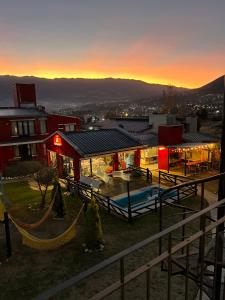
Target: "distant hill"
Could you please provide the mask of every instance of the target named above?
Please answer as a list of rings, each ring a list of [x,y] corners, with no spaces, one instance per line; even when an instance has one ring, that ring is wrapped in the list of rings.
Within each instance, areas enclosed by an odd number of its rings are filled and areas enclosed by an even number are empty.
[[[163,90],[167,90],[168,86],[159,84],[150,84],[139,80],[119,79],[108,78],[102,79],[73,79],[75,78],[69,79],[62,78],[56,79],[49,79],[34,77],[19,77],[6,75],[4,76],[0,76],[0,106],[12,105],[13,93],[13,87],[15,83],[33,83],[36,85],[37,97],[38,103],[51,106],[62,104],[76,104],[78,105],[92,103],[101,103],[129,101],[145,99],[162,95]],[[190,90],[182,88],[174,87],[173,91],[176,92],[186,93],[193,92],[197,94],[205,94],[222,93],[224,86],[224,75],[215,80],[199,88]]]
[[[213,81],[197,89],[192,90],[195,92],[206,94],[208,94],[223,93],[224,91],[224,76],[222,76]]]
[[[110,78],[102,79],[67,79],[63,78],[55,79],[47,79],[35,77],[20,77],[5,75],[7,76],[0,76],[0,106],[7,104],[7,105],[12,104],[12,93],[14,83],[35,83],[36,87],[38,103],[44,104],[47,103],[57,104],[70,103],[78,104],[93,103],[98,103],[114,101],[121,101],[132,100],[157,96],[162,95],[162,91],[166,89],[167,85],[153,84],[146,83],[138,80],[120,79],[114,79]],[[186,89],[180,88],[173,88],[178,91],[183,91]]]

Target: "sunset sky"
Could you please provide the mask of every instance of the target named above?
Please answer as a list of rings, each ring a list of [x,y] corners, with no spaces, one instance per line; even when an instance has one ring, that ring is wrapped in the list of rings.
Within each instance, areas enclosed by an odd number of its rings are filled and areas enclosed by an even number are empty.
[[[147,82],[171,84],[188,87],[195,87],[200,86],[224,74],[225,68],[225,0],[83,0],[0,0],[0,74],[27,75],[32,75],[50,78],[59,77],[71,77],[100,78],[107,77],[140,79]]]

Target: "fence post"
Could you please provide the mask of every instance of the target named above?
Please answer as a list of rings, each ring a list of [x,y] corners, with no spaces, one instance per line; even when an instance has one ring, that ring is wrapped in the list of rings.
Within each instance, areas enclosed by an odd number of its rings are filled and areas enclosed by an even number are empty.
[[[195,196],[197,196],[197,184],[195,184]]]
[[[177,185],[177,175],[175,175],[175,177],[174,184]]]
[[[12,255],[11,246],[11,240],[10,235],[9,222],[8,213],[6,212],[4,212],[4,218],[5,232],[6,242],[7,254],[7,258],[8,258]]]
[[[108,195],[107,197],[107,207],[109,215],[111,211],[110,204],[110,199]]]
[[[161,178],[160,179],[161,175],[161,171],[159,171],[159,175],[158,184],[160,184]]]
[[[147,169],[147,182],[151,181],[150,180],[150,173],[148,167]]]
[[[131,222],[132,220],[132,212],[131,208],[130,193],[130,188],[129,183],[131,182],[127,181],[127,189],[128,203],[128,222]]]
[[[180,189],[178,187],[177,192],[177,200],[179,204],[180,202]]]

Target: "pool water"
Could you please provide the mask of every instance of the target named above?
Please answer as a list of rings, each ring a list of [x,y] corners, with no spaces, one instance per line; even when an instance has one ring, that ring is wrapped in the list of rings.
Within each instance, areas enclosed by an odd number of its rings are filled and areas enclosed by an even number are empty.
[[[157,186],[153,186],[145,188],[144,188],[134,192],[131,192],[130,197],[130,199],[131,207],[135,207],[135,206],[148,203],[155,202],[155,200],[164,189]],[[112,202],[118,206],[123,208],[127,208],[128,206],[128,199],[127,194],[126,194],[119,197],[118,197]]]

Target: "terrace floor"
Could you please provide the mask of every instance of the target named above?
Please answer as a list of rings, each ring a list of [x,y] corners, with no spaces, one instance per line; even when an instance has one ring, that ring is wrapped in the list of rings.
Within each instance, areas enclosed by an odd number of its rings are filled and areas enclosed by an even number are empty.
[[[116,196],[120,194],[128,192],[127,191],[127,181],[123,180],[122,178],[116,177],[112,177],[109,183],[103,183],[100,187],[100,193],[103,195],[111,197]],[[154,184],[155,183],[151,183],[147,182],[146,177],[132,174],[129,183],[129,189],[130,191],[134,190]]]
[[[99,192],[103,195],[111,197],[119,195],[127,192],[127,181],[123,180],[122,178],[116,177],[111,177],[110,182],[106,183],[103,183],[100,187],[100,188]],[[146,186],[158,184],[158,170],[154,170],[153,172],[152,170],[153,182],[151,183],[147,182],[146,177],[135,174],[131,174],[129,185],[129,190],[132,191]],[[217,172],[219,171],[212,170],[208,170],[197,174],[189,174],[185,177],[192,179],[198,179],[207,177],[212,176],[219,173]],[[185,175],[181,172],[177,171],[173,171],[171,170],[168,174],[184,176]]]

